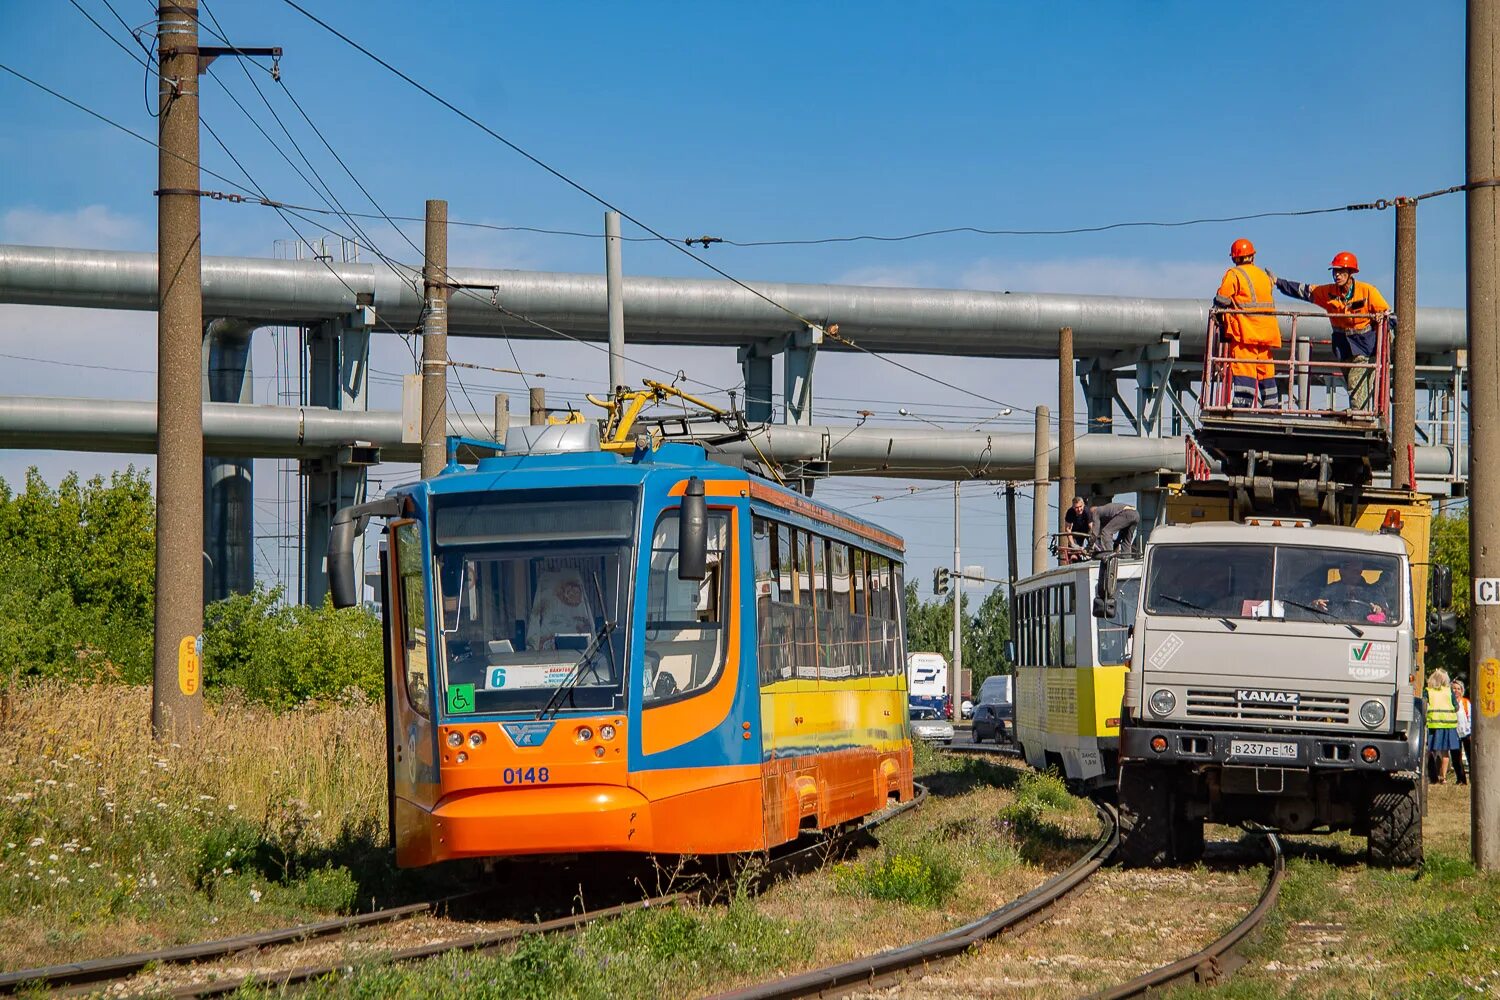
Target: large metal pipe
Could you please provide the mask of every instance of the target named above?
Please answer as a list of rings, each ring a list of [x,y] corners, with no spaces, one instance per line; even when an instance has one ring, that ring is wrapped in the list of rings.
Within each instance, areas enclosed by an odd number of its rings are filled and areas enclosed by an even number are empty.
[[[1209,299],[1174,299],[752,282],[765,295],[815,322],[838,322],[845,337],[872,351],[1017,358],[1055,358],[1057,329],[1072,327],[1077,356],[1099,355],[1155,341],[1166,331],[1180,332],[1183,358],[1200,357]],[[357,294],[370,293],[382,321],[406,330],[418,326],[422,311],[421,269],[411,268],[405,281],[383,265],[213,256],[202,261],[205,310],[210,313],[290,323],[316,322],[353,311]],[[450,302],[449,333],[456,336],[555,337],[499,312],[494,303],[583,339],[604,343],[608,330],[606,281],[603,275],[450,268],[455,283],[480,287],[457,290]],[[788,334],[798,322],[756,295],[727,281],[636,276],[623,279],[623,296],[631,302],[624,333],[632,343],[738,346]],[[0,302],[28,304],[146,310],[155,309],[155,255],[146,253],[0,245]],[[1425,354],[1445,353],[1465,346],[1464,314],[1460,309],[1420,309],[1418,350]],[[1326,317],[1303,321],[1298,332],[1327,335]],[[822,350],[846,349],[837,341],[828,341]]]
[[[754,443],[740,442],[723,446],[723,451],[755,460],[760,455],[782,464],[825,460],[839,474],[908,478],[1030,480],[1034,477],[1034,434],[868,427],[771,425],[754,432]],[[378,446],[387,462],[417,462],[421,447],[401,442],[402,420],[398,411],[341,411],[323,408],[206,403],[203,409],[206,454],[275,458],[323,456],[353,442]],[[151,453],[155,446],[155,408],[153,402],[0,395],[0,449],[39,449],[119,453]],[[1157,471],[1184,472],[1185,443],[1183,437],[1147,438],[1083,435],[1077,440],[1077,475],[1087,481],[1103,481]],[[1417,448],[1418,476],[1444,476],[1451,469],[1452,455],[1448,447]],[[448,422],[449,434],[488,438],[493,430],[471,413],[451,411]],[[1057,469],[1056,448],[1049,454],[1049,468]]]

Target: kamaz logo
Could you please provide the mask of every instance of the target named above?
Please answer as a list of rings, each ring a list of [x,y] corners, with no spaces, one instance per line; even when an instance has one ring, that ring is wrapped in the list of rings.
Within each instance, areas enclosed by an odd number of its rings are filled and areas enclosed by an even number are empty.
[[[510,722],[502,723],[502,727],[517,748],[537,747],[542,745],[555,724],[551,722],[532,721],[534,722]]]
[[[1293,692],[1239,689],[1235,692],[1237,700],[1242,704],[1284,705],[1295,706],[1300,703],[1300,693]]]

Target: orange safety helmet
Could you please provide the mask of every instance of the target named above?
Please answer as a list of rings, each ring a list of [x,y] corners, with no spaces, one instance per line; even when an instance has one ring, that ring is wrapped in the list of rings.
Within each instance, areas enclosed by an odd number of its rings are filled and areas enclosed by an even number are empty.
[[[1357,257],[1352,252],[1342,251],[1335,254],[1331,262],[1330,269],[1346,269],[1358,274],[1359,269]]]
[[[1241,238],[1235,240],[1232,244],[1230,250],[1231,259],[1252,256],[1257,252],[1252,242],[1247,239]]]

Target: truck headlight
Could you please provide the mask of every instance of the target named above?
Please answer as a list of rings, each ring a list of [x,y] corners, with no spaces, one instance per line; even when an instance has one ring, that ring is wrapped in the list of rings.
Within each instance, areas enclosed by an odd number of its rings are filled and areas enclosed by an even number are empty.
[[[1158,689],[1150,695],[1149,705],[1153,714],[1160,716],[1170,715],[1176,706],[1176,698],[1174,693],[1167,689]]]
[[[1369,700],[1362,705],[1359,711],[1360,721],[1368,728],[1377,728],[1386,720],[1386,707],[1380,700]]]

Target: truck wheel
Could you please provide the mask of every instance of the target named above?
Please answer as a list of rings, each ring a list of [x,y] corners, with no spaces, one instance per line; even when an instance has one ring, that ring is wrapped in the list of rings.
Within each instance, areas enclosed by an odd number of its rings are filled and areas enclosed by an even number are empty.
[[[1144,764],[1122,764],[1120,774],[1118,812],[1120,861],[1126,868],[1149,867],[1163,867],[1173,862],[1172,842],[1173,838],[1170,786],[1167,776]]]
[[[1370,801],[1369,833],[1367,838],[1368,862],[1372,867],[1412,867],[1420,864],[1423,858],[1422,792],[1420,779],[1416,782],[1387,781],[1377,788]]]

